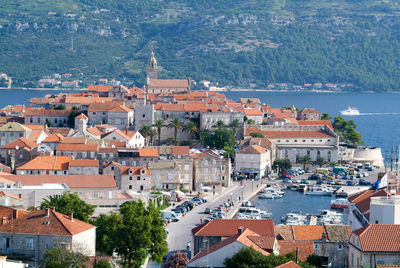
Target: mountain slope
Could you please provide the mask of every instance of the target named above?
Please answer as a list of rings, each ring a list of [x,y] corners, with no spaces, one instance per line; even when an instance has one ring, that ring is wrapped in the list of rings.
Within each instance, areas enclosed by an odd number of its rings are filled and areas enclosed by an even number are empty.
[[[145,82],[145,66],[150,50],[154,50],[162,68],[161,77],[190,77],[196,80],[204,79],[219,82],[226,85],[243,86],[254,83],[261,87],[273,82],[302,84],[319,82],[352,83],[362,90],[396,90],[400,80],[399,61],[399,22],[400,6],[394,1],[353,0],[349,1],[305,0],[252,0],[248,1],[232,0],[162,0],[123,1],[83,0],[49,1],[39,0],[25,1],[21,0],[11,1],[0,0],[0,71],[11,75],[17,85],[27,80],[35,81],[45,75],[68,72],[81,75],[83,79],[92,80],[99,76],[134,82],[139,85]]]

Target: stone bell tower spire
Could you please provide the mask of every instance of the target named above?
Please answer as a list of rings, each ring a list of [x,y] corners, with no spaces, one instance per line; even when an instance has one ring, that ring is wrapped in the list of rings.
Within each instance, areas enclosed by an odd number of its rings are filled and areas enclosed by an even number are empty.
[[[150,79],[157,79],[158,77],[158,68],[157,61],[154,55],[154,53],[152,50],[151,55],[151,56],[148,62],[147,67],[147,78]]]

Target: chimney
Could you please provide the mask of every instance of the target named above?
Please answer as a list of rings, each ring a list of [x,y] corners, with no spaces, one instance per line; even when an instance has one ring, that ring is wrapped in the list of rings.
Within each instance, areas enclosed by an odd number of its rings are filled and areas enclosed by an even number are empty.
[[[18,197],[22,199],[22,194],[17,195],[20,196]]]
[[[238,227],[238,233],[239,235],[242,234],[243,230],[243,226],[239,226],[241,227]]]
[[[49,217],[50,215],[50,208],[46,208],[46,215],[44,216]]]
[[[7,224],[5,223],[9,223],[8,222],[6,217],[2,217],[2,225]]]
[[[69,220],[73,222],[74,220],[73,216],[73,212],[69,212],[68,215]]]

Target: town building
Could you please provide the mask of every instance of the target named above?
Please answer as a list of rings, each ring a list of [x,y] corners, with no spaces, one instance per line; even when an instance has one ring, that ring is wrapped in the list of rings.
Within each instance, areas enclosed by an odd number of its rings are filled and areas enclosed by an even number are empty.
[[[3,220],[0,226],[0,240],[3,241],[1,249],[2,254],[17,259],[22,259],[30,263],[32,267],[37,267],[41,262],[46,251],[52,247],[58,246],[67,248],[81,253],[87,256],[95,256],[96,235],[95,231],[96,227],[90,224],[81,221],[74,218],[72,213],[65,215],[57,212],[51,208],[44,210],[32,211],[24,215],[18,216],[10,220]]]
[[[139,131],[128,131],[128,129],[122,130],[116,129],[112,131],[102,135],[102,139],[105,140],[116,141],[120,141],[125,142],[127,148],[140,148],[145,146],[145,139],[141,134]]]
[[[271,157],[270,159],[271,154],[269,150],[260,146],[256,145],[251,145],[236,152],[235,161],[235,167],[236,173],[248,176],[248,178],[253,179],[260,179],[265,176],[271,171],[272,164]]]
[[[231,163],[229,158],[226,158],[213,151],[209,150],[209,151],[202,152],[194,156],[193,157],[193,189],[199,191],[202,186],[206,186],[211,187],[215,189],[218,187],[228,187],[231,183]]]
[[[96,125],[107,124],[112,125],[120,129],[125,129],[125,128],[133,125],[134,116],[134,112],[130,109],[117,102],[105,102],[101,103],[93,103],[89,105],[88,111],[89,125]]]
[[[48,124],[48,125],[60,127],[64,127],[68,125],[68,118],[72,110],[68,109],[60,110],[54,109],[32,108],[27,108],[25,114],[25,124],[28,125],[36,125],[34,124],[41,125]]]
[[[297,113],[297,119],[300,120],[314,121],[318,121],[321,120],[321,113],[317,110],[313,108],[305,108],[301,110]]]
[[[113,176],[118,188],[122,190],[131,190],[137,192],[150,192],[151,188],[151,181],[150,170],[145,167],[136,166],[132,167],[133,166],[124,166],[116,162],[112,162],[108,164],[103,168],[103,174],[109,174],[113,175]]]
[[[377,267],[377,265],[384,265],[384,267],[394,267],[391,265],[398,265],[400,262],[400,242],[399,238],[400,230],[400,224],[371,224],[353,231],[349,243],[349,267]]]
[[[193,238],[194,244],[193,254],[196,256],[199,252],[211,247],[233,236],[237,235],[240,227],[244,230],[248,229],[257,234],[264,236],[274,236],[274,225],[273,221],[269,219],[263,220],[248,220],[226,219],[215,219],[208,222],[202,224],[192,229]]]
[[[0,146],[3,146],[17,139],[22,137],[27,139],[31,136],[32,130],[22,124],[15,122],[9,122],[4,125],[0,127]]]

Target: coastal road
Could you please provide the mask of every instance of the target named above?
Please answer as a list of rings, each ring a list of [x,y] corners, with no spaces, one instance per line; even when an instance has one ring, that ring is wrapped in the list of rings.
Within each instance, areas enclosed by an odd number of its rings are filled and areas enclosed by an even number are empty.
[[[193,246],[192,235],[191,230],[196,226],[200,224],[200,218],[206,218],[210,215],[204,214],[204,210],[208,207],[212,209],[229,199],[233,200],[235,206],[228,212],[228,218],[233,216],[234,212],[239,206],[243,200],[247,200],[260,190],[263,186],[260,181],[244,181],[242,187],[239,182],[233,182],[233,184],[230,188],[226,189],[221,193],[208,198],[208,202],[195,207],[194,209],[189,212],[177,222],[170,223],[166,228],[169,232],[167,240],[170,251],[184,249],[186,250],[187,243],[190,242],[192,250]],[[240,196],[240,202],[238,199]]]

